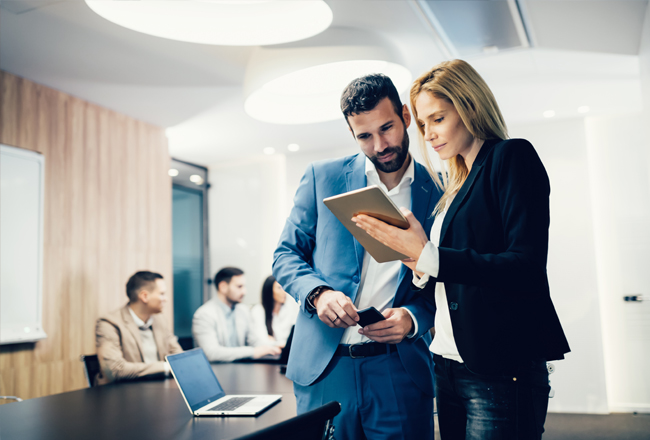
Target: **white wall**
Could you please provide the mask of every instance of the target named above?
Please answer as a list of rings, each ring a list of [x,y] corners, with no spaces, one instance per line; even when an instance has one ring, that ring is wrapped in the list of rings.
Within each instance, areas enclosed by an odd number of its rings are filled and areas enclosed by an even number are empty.
[[[284,155],[255,157],[239,161],[218,163],[209,167],[210,188],[208,193],[209,209],[210,259],[211,277],[223,266],[233,266],[241,268],[245,273],[247,292],[244,302],[248,304],[259,303],[262,284],[266,277],[271,274],[272,255],[285,220],[286,169]]]
[[[598,281],[602,306],[604,348],[606,353],[607,383],[612,411],[650,411],[650,301],[640,303],[624,302],[623,296],[642,293],[650,298],[650,182],[648,174],[650,167],[650,142],[641,127],[650,123],[647,114],[634,114],[622,116],[586,118],[586,129],[591,175]]]
[[[614,412],[650,412],[650,279],[650,140],[647,135],[650,124],[650,9],[648,7],[640,52],[641,79],[644,101],[643,112],[616,116],[586,118],[586,136],[588,149],[593,203],[597,268],[603,324],[603,334],[610,410]],[[647,300],[639,303],[623,301],[623,296],[642,293]]]
[[[551,198],[550,203],[551,219],[548,263],[547,267],[552,298],[572,350],[563,361],[555,361],[556,371],[550,378],[556,395],[549,403],[549,412],[564,412],[608,413],[608,408],[602,342],[593,227],[592,223],[593,213],[583,118],[513,126],[509,127],[511,137],[528,139],[535,147],[546,168],[551,184]]]

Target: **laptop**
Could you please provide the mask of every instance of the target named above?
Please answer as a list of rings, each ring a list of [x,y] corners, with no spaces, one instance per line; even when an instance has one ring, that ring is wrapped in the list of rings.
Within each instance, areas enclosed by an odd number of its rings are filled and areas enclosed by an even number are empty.
[[[201,348],[198,348],[165,357],[170,366],[173,376],[190,411],[195,416],[257,416],[274,404],[281,400],[282,395],[226,395],[217,378],[206,356]]]

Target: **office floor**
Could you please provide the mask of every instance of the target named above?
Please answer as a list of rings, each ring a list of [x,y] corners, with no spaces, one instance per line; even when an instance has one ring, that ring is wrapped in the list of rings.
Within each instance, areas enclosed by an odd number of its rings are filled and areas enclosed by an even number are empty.
[[[623,414],[593,415],[548,413],[543,440],[650,440],[650,414]],[[437,417],[435,421],[435,439],[440,440]]]
[[[650,440],[650,414],[628,414],[591,415],[575,414],[548,413],[545,427],[546,431],[542,440]]]

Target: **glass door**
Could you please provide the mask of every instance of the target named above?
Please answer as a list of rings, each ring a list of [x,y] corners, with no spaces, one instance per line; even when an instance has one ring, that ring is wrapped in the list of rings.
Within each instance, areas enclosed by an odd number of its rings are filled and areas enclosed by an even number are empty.
[[[207,263],[207,172],[205,168],[174,160],[169,174],[173,177],[172,198],[173,264],[174,332],[184,350],[193,347],[192,334],[192,319],[195,311],[204,301],[208,286],[206,273],[208,269]]]

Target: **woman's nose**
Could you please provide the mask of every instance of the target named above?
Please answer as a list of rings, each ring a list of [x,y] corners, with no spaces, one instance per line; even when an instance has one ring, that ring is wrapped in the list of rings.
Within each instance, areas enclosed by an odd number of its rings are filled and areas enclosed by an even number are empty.
[[[434,130],[427,128],[426,132],[425,133],[425,139],[430,142],[436,139],[437,137],[437,135]]]

